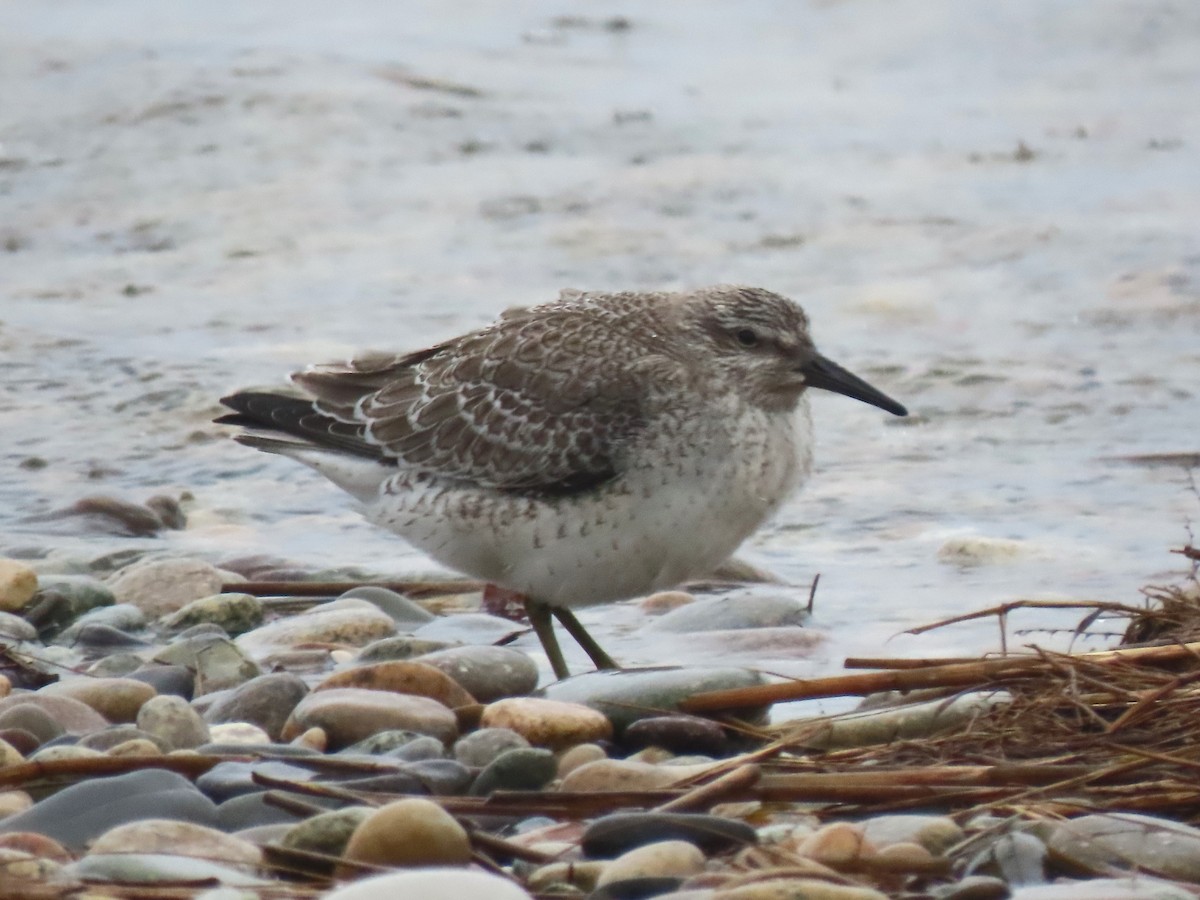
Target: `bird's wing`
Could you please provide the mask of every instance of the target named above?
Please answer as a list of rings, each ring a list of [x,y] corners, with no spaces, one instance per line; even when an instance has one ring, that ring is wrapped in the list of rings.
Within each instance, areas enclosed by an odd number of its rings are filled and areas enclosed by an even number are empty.
[[[361,426],[364,439],[398,465],[502,489],[527,489],[563,492],[581,489],[612,477],[621,469],[621,448],[642,423],[644,380],[637,372],[645,351],[613,334],[613,322],[597,321],[567,304],[508,312],[491,326],[419,352],[396,357],[369,357],[348,363],[313,367],[292,377],[316,398],[316,410],[337,420]],[[613,354],[596,353],[591,346],[597,341],[614,342]]]

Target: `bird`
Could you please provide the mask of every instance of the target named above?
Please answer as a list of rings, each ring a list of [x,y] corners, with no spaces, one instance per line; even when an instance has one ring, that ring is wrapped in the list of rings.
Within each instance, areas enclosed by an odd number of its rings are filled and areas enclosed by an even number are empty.
[[[276,391],[244,390],[221,399],[230,412],[215,421],[238,427],[240,443],[306,464],[358,500],[368,520],[393,531],[442,565],[520,595],[556,678],[570,674],[552,626],[556,618],[599,668],[618,667],[575,617],[574,608],[638,597],[709,574],[766,522],[806,479],[812,467],[812,430],[807,391],[813,388],[844,395],[902,417],[906,407],[816,351],[804,309],[783,295],[758,287],[720,285],[684,291],[563,292],[552,302],[506,310],[487,326],[410,353],[365,355],[345,362],[313,365],[290,375],[294,386]]]

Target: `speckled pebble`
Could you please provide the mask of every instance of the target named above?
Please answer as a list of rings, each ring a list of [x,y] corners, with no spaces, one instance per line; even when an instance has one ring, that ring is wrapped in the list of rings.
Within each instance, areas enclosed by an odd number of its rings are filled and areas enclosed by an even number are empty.
[[[240,866],[255,867],[262,861],[262,850],[252,844],[203,825],[166,819],[149,818],[116,826],[102,834],[93,841],[89,849],[90,854],[134,852],[145,853],[170,853],[207,859]]]
[[[262,659],[275,652],[287,650],[300,644],[315,643],[329,643],[360,647],[395,633],[397,627],[391,617],[369,602],[356,599],[342,599],[314,608],[303,613],[275,620],[243,634],[236,639],[237,647],[251,657]]]
[[[231,640],[215,635],[201,635],[193,637],[177,639],[154,655],[153,663],[182,666],[195,672],[194,692],[196,696],[238,686],[262,674],[258,665],[244,655]]]
[[[466,765],[481,768],[486,766],[503,753],[512,749],[527,748],[531,745],[525,738],[510,729],[504,728],[481,728],[460,738],[455,744],[453,750],[455,758]]]
[[[258,598],[249,594],[229,592],[216,594],[191,601],[162,620],[162,626],[169,631],[182,631],[199,624],[212,624],[220,627],[226,634],[236,636],[260,626],[263,620],[263,605]]]
[[[154,697],[142,706],[137,717],[137,727],[142,730],[161,739],[171,749],[188,749],[196,747],[209,741],[210,735],[207,725],[185,700],[179,697],[169,695]]]
[[[476,700],[456,682],[439,669],[414,661],[390,661],[358,666],[337,672],[325,678],[315,687],[315,691],[343,688],[356,688],[422,696],[432,699],[451,709],[475,704]]]
[[[521,735],[532,745],[557,750],[610,738],[612,734],[612,726],[604,715],[586,706],[537,698],[505,698],[490,704],[484,709],[480,721],[480,726],[507,728]]]
[[[499,699],[527,695],[536,688],[539,676],[536,664],[527,654],[513,648],[487,645],[452,647],[423,655],[416,660],[444,672],[481,703],[489,703]]]

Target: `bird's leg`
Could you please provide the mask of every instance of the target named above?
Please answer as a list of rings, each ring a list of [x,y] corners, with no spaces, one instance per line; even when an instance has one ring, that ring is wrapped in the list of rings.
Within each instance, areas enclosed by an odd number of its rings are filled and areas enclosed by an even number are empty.
[[[566,607],[551,607],[549,611],[564,627],[591,659],[598,669],[619,669],[620,667],[600,646],[591,636],[570,609]]]
[[[554,631],[550,606],[526,596],[525,603],[526,611],[530,622],[544,649],[556,678],[564,679],[570,674]]]

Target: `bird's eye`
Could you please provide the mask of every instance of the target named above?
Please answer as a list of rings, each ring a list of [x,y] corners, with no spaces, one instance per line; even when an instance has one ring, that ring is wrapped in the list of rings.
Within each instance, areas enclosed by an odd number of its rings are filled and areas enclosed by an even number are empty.
[[[735,333],[735,337],[739,344],[743,347],[749,348],[757,346],[759,342],[759,338],[757,334],[754,330],[748,328],[744,328],[739,330]]]

